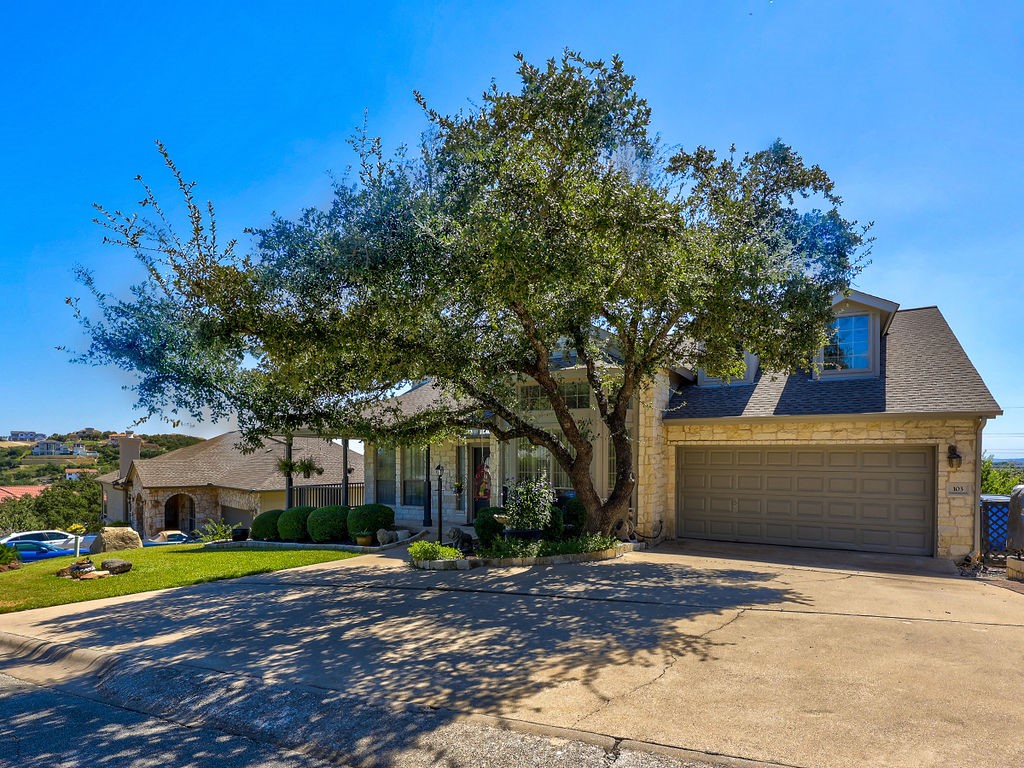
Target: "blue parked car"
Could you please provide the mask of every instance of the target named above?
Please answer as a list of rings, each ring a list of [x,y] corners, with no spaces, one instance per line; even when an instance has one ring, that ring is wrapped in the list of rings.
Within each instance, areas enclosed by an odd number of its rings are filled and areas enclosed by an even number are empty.
[[[21,561],[26,563],[51,558],[65,556],[73,556],[75,554],[74,549],[65,549],[46,542],[30,541],[14,541],[7,545],[13,547],[18,551]]]

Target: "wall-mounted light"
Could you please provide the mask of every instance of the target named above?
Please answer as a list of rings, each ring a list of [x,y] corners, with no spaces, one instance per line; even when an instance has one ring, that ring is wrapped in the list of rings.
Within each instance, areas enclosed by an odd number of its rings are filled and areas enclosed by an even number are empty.
[[[948,448],[947,458],[948,464],[951,469],[958,469],[962,466],[963,458],[958,452],[956,445],[949,445]]]

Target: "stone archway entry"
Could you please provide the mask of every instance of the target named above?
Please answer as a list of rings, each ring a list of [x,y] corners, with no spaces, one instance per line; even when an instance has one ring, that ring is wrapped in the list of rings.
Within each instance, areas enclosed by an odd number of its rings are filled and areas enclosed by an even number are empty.
[[[180,530],[186,533],[192,532],[195,528],[195,503],[190,495],[178,493],[166,500],[164,507],[164,528],[168,530]]]

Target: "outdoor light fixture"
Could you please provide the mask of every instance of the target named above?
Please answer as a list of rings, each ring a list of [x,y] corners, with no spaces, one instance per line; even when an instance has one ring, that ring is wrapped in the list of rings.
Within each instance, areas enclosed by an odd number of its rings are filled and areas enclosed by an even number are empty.
[[[963,458],[958,452],[956,445],[949,445],[948,448],[947,458],[948,464],[951,469],[958,469],[962,466]]]

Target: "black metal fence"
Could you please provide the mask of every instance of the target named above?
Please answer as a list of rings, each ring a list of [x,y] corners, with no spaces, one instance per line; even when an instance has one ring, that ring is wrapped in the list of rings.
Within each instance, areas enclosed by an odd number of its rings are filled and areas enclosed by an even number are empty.
[[[322,507],[326,506],[339,505],[343,504],[343,483],[330,484],[294,486],[294,506],[301,506]],[[365,503],[365,483],[349,483],[349,495],[348,502],[349,506],[358,506]]]
[[[1006,545],[1009,519],[1009,496],[988,496],[981,499],[981,541],[982,557],[985,562],[998,564],[1005,563],[1007,555]]]

